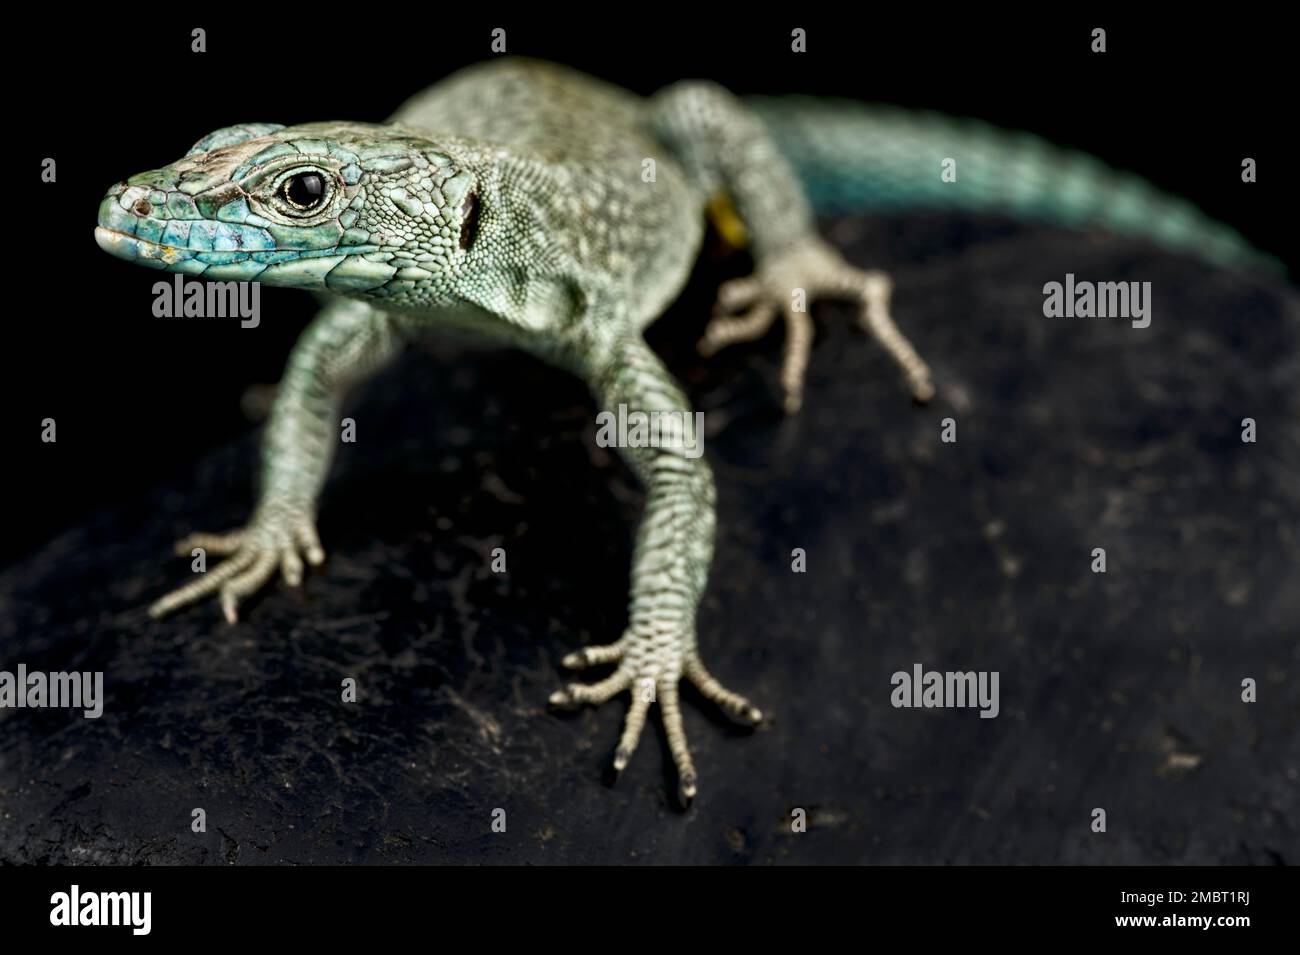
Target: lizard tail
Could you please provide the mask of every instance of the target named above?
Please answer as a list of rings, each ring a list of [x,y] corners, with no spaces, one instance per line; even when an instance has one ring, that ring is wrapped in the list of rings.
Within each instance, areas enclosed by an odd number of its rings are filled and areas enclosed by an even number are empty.
[[[768,126],[782,152],[793,165],[819,215],[924,208],[992,213],[1069,228],[1096,226],[1151,241],[1171,251],[1189,253],[1217,265],[1285,271],[1277,259],[1252,247],[1239,233],[1201,213],[1192,203],[1165,193],[1138,176],[1116,170],[1090,155],[1057,147],[1032,134],[1002,130],[980,121],[854,102],[800,97],[754,97],[746,101]],[[956,181],[943,181],[943,163],[954,158]]]

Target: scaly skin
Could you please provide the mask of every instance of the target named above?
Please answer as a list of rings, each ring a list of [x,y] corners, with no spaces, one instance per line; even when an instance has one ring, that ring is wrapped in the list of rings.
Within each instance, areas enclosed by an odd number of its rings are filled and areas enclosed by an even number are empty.
[[[676,411],[692,422],[688,400],[641,336],[683,286],[701,240],[705,210],[718,193],[727,196],[754,250],[756,272],[725,285],[700,350],[757,338],[780,316],[788,326],[782,380],[787,410],[798,409],[812,330],[807,313],[794,310],[793,292],[857,300],[863,325],[898,363],[916,400],[933,393],[928,369],[888,316],[888,277],[851,268],[815,234],[809,202],[772,129],[722,89],[706,82],[681,83],[645,100],[555,65],[498,59],[457,74],[411,100],[385,125],[332,122],[286,128],[257,124],[218,130],[176,163],[112,187],[101,206],[96,239],[111,254],[155,268],[224,281],[257,281],[333,294],[292,351],[264,437],[258,505],[244,529],[223,535],[198,534],[181,542],[227,558],[206,574],[152,605],[156,616],[214,594],[232,622],[242,601],[278,573],[292,586],[325,557],[315,530],[316,505],[337,436],[340,393],[433,328],[449,328],[524,348],[584,378],[603,410]],[[709,675],[699,656],[695,618],[713,555],[715,489],[708,462],[668,447],[620,449],[648,492],[634,551],[627,628],[617,641],[570,654],[567,666],[616,664],[614,674],[593,684],[574,683],[552,695],[555,706],[598,704],[627,689],[633,697],[614,763],[621,770],[635,748],[652,703],[657,701],[685,803],[695,795],[698,781],[684,735],[678,684],[685,677],[737,719],[756,724],[762,713]],[[647,159],[654,159],[653,180],[643,178]]]
[[[215,592],[229,621],[236,620],[239,603],[278,572],[292,586],[325,557],[315,530],[316,502],[330,462],[342,389],[391,360],[404,343],[446,326],[524,348],[585,378],[603,409],[690,412],[686,397],[640,334],[681,290],[701,240],[706,202],[713,191],[727,192],[750,234],[758,267],[755,276],[726,285],[702,350],[758,336],[782,313],[790,329],[782,378],[788,409],[797,409],[812,331],[807,314],[791,311],[792,291],[859,298],[866,325],[900,363],[918,399],[931,395],[928,370],[888,318],[886,278],[850,268],[817,237],[798,182],[760,125],[723,90],[708,84],[681,84],[645,101],[563,68],[525,61],[498,61],[459,73],[405,104],[389,125],[323,123],[287,128],[258,124],[218,130],[176,163],[112,187],[101,206],[96,237],[105,251],[148,266],[225,281],[250,281],[336,293],[293,349],[264,437],[259,502],[246,528],[225,535],[194,534],[177,545],[182,554],[199,545],[226,561],[150,607],[157,617]],[[761,711],[710,676],[697,652],[696,613],[713,555],[715,489],[707,462],[666,447],[621,449],[648,492],[645,513],[634,547],[628,626],[618,641],[570,654],[566,666],[617,664],[614,674],[594,684],[573,683],[550,698],[555,706],[598,704],[627,689],[633,694],[614,764],[622,769],[635,749],[652,701],[659,704],[684,803],[694,798],[697,782],[682,723],[677,684],[685,677],[737,719],[757,724]],[[642,180],[643,160],[655,159],[654,181]]]
[[[1097,227],[1149,241],[1169,251],[1190,255],[1223,267],[1284,271],[1279,260],[1252,247],[1239,233],[1205,215],[1189,201],[1168,194],[1134,174],[1112,168],[1093,156],[1059,147],[1029,133],[1003,130],[974,119],[957,119],[933,113],[833,99],[802,97],[753,97],[744,102],[761,120],[803,183],[818,214],[914,211],[926,208],[991,213],[1068,228]],[[943,158],[955,159],[956,179],[949,181],[938,175]]]

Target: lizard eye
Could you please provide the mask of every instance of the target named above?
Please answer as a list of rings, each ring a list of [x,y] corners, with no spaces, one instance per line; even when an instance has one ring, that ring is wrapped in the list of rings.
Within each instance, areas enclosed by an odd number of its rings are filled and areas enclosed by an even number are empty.
[[[308,171],[295,174],[285,179],[280,186],[279,191],[281,197],[292,209],[302,212],[309,212],[321,207],[326,200],[328,193],[327,184],[324,176],[318,172]]]

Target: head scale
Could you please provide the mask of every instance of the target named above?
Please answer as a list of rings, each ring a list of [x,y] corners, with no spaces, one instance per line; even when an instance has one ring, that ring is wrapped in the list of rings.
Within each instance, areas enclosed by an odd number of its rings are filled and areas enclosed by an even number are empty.
[[[156,268],[225,281],[257,281],[272,285],[322,289],[400,304],[437,301],[458,271],[468,266],[478,225],[479,182],[453,143],[435,144],[402,127],[323,123],[286,128],[269,124],[249,124],[221,129],[200,140],[179,162],[114,185],[101,203],[96,238],[101,247],[115,256]]]

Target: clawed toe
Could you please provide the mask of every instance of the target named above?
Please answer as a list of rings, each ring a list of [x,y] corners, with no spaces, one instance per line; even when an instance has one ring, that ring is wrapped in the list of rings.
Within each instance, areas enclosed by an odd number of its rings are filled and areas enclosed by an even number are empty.
[[[775,303],[763,301],[754,305],[742,315],[719,314],[714,316],[707,325],[703,336],[697,344],[697,350],[703,357],[709,357],[729,345],[756,340],[766,334],[774,322],[778,311]]]
[[[216,593],[224,617],[230,624],[237,622],[240,603],[265,585],[278,570],[290,586],[300,586],[305,563],[317,565],[324,561],[324,552],[310,520],[290,525],[291,531],[282,530],[279,523],[255,523],[245,529],[225,534],[191,534],[176,544],[176,553],[188,557],[197,547],[215,556],[225,557],[221,564],[153,603],[148,609],[149,616],[156,619]]]
[[[573,683],[552,694],[549,700],[550,705],[563,709],[572,709],[585,704],[599,705],[628,687],[632,681],[626,673],[618,672],[603,680],[591,685]]]
[[[696,659],[687,663],[684,674],[703,695],[716,703],[736,721],[750,725],[757,725],[763,721],[763,713],[746,698],[727,689],[704,668],[703,664]]]
[[[586,647],[565,656],[562,661],[562,665],[569,669],[580,669],[620,661],[624,654],[624,643],[620,641],[613,644]]]
[[[259,553],[247,570],[233,579],[221,589],[220,602],[223,614],[228,623],[235,624],[238,619],[237,609],[240,601],[260,589],[272,575],[280,562],[280,557],[275,550],[267,550]]]
[[[677,771],[679,801],[687,808],[698,793],[698,776],[687,744],[679,697],[679,680],[688,678],[702,693],[735,719],[745,724],[756,725],[763,720],[763,713],[744,697],[728,690],[712,677],[694,655],[693,646],[684,650],[685,664],[673,660],[641,668],[635,661],[643,658],[634,645],[627,654],[629,637],[614,644],[590,647],[568,654],[563,661],[566,668],[579,669],[601,663],[621,661],[619,669],[601,681],[591,684],[572,683],[550,695],[549,705],[558,709],[572,710],[586,704],[599,705],[625,690],[631,690],[631,701],[611,764],[615,773],[621,773],[628,765],[639,744],[652,704],[658,704],[670,753]]]
[[[913,399],[926,404],[935,394],[929,367],[894,323],[889,306],[893,283],[884,272],[858,270],[821,242],[800,245],[762,264],[759,274],[725,282],[718,290],[716,313],[696,347],[706,358],[731,344],[755,340],[766,333],[779,313],[785,317],[787,332],[780,377],[785,412],[793,414],[801,408],[804,383],[813,336],[813,325],[805,306],[808,300],[822,295],[858,301],[860,308],[860,323],[902,370]]]
[[[216,556],[228,556],[237,552],[242,544],[244,535],[242,530],[223,534],[212,534],[198,533],[189,535],[176,543],[174,549],[176,555],[183,557],[191,556],[196,548]]]
[[[873,271],[854,275],[862,306],[860,322],[902,370],[914,400],[921,404],[928,403],[935,394],[929,367],[894,322],[890,313],[890,300],[893,283],[885,273]]]

